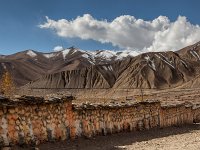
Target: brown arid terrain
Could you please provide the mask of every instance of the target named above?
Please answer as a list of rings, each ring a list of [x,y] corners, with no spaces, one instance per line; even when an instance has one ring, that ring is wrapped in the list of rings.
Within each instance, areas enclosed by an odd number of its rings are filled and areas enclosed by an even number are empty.
[[[144,131],[131,133],[120,133],[112,135],[93,137],[95,138],[87,139],[83,138],[77,139],[73,141],[68,141],[52,143],[48,143],[39,145],[38,148],[41,150],[97,150],[199,150],[200,148],[200,126],[196,124],[197,125],[188,125],[176,127],[170,127],[163,129],[153,129],[148,131]],[[26,147],[22,148],[18,147],[15,147],[16,150],[22,150],[29,149]]]
[[[54,96],[59,97],[61,97],[65,95],[72,95],[76,97],[76,98],[77,99],[72,102],[76,104],[89,103],[107,103],[120,102],[118,103],[125,102],[137,102],[144,101],[150,99],[154,99],[158,100],[164,105],[169,105],[186,102],[197,103],[199,102],[200,94],[200,88],[192,88],[188,89],[184,88],[185,89],[178,88],[175,88],[171,89],[160,90],[150,89],[50,89],[40,89],[20,90],[17,94],[24,95],[32,95],[50,97]]]

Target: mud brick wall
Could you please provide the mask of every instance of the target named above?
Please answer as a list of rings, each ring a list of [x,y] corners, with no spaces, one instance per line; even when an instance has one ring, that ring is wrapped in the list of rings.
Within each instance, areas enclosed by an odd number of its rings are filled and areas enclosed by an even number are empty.
[[[182,104],[169,106],[161,106],[160,102],[156,101],[148,101],[137,103],[111,104],[103,105],[91,104],[73,105],[71,99],[64,98],[60,99],[50,99],[46,101],[42,98],[25,98],[19,98],[20,101],[12,101],[8,99],[4,99],[0,98],[0,147],[15,144],[38,144],[46,141],[63,140],[70,138],[72,139],[83,136],[89,137],[97,135],[105,135],[125,131],[146,130],[157,127],[157,128],[185,124],[191,124],[194,122],[200,122],[200,107],[192,105]]]

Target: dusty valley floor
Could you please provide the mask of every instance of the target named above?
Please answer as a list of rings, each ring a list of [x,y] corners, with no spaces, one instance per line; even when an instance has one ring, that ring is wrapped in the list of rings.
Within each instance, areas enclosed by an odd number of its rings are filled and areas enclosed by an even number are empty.
[[[127,103],[127,101],[126,97],[131,98],[130,102],[136,102],[148,100],[159,100],[162,104],[163,105],[171,105],[179,103],[188,102],[195,104],[200,102],[199,97],[200,99],[200,88],[180,89],[177,88],[173,89],[167,89],[163,90],[147,89],[135,89],[77,89],[59,89],[55,90],[55,89],[50,90],[42,89],[25,90],[25,91],[21,90],[16,94],[23,95],[32,95],[36,96],[53,97],[51,96],[61,97],[64,95],[72,95],[76,97],[76,100],[73,101],[74,104],[91,103],[111,103],[115,102],[116,103],[120,103],[126,101]]]
[[[143,131],[124,133],[120,133],[112,135],[102,136],[98,136],[94,138],[89,139],[83,138],[76,139],[75,141],[68,141],[49,143],[39,145],[38,148],[41,150],[199,150],[200,148],[200,125],[196,124],[194,125],[189,125],[177,127],[172,127],[161,129],[154,129],[147,131]],[[16,147],[13,149],[18,150],[27,150],[32,148],[28,148],[26,147],[22,148]]]

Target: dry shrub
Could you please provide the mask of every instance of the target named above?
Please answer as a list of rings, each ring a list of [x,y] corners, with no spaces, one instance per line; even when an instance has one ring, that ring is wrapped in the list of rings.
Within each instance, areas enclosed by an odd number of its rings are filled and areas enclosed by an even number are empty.
[[[10,71],[5,71],[2,76],[1,80],[0,84],[1,82],[0,89],[1,93],[6,96],[12,96],[14,94],[15,88],[15,87],[12,76],[11,75],[9,72]]]

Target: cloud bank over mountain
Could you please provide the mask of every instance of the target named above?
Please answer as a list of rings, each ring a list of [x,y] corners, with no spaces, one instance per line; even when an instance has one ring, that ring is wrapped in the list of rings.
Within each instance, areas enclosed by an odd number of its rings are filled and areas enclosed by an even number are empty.
[[[186,17],[180,15],[174,22],[170,21],[168,17],[164,16],[160,16],[154,20],[148,21],[141,19],[137,19],[133,16],[127,15],[120,16],[111,21],[103,20],[98,20],[93,17],[89,14],[84,14],[83,16],[79,16],[75,19],[71,20],[62,19],[58,20],[53,20],[46,16],[46,22],[39,25],[40,28],[45,29],[50,29],[54,31],[58,36],[68,38],[79,38],[85,40],[92,39],[99,42],[104,43],[112,43],[113,46],[117,46],[122,49],[128,49],[140,51],[145,52],[152,51],[156,51],[177,50],[186,46],[194,43],[200,41],[200,26],[192,24],[188,21]]]

